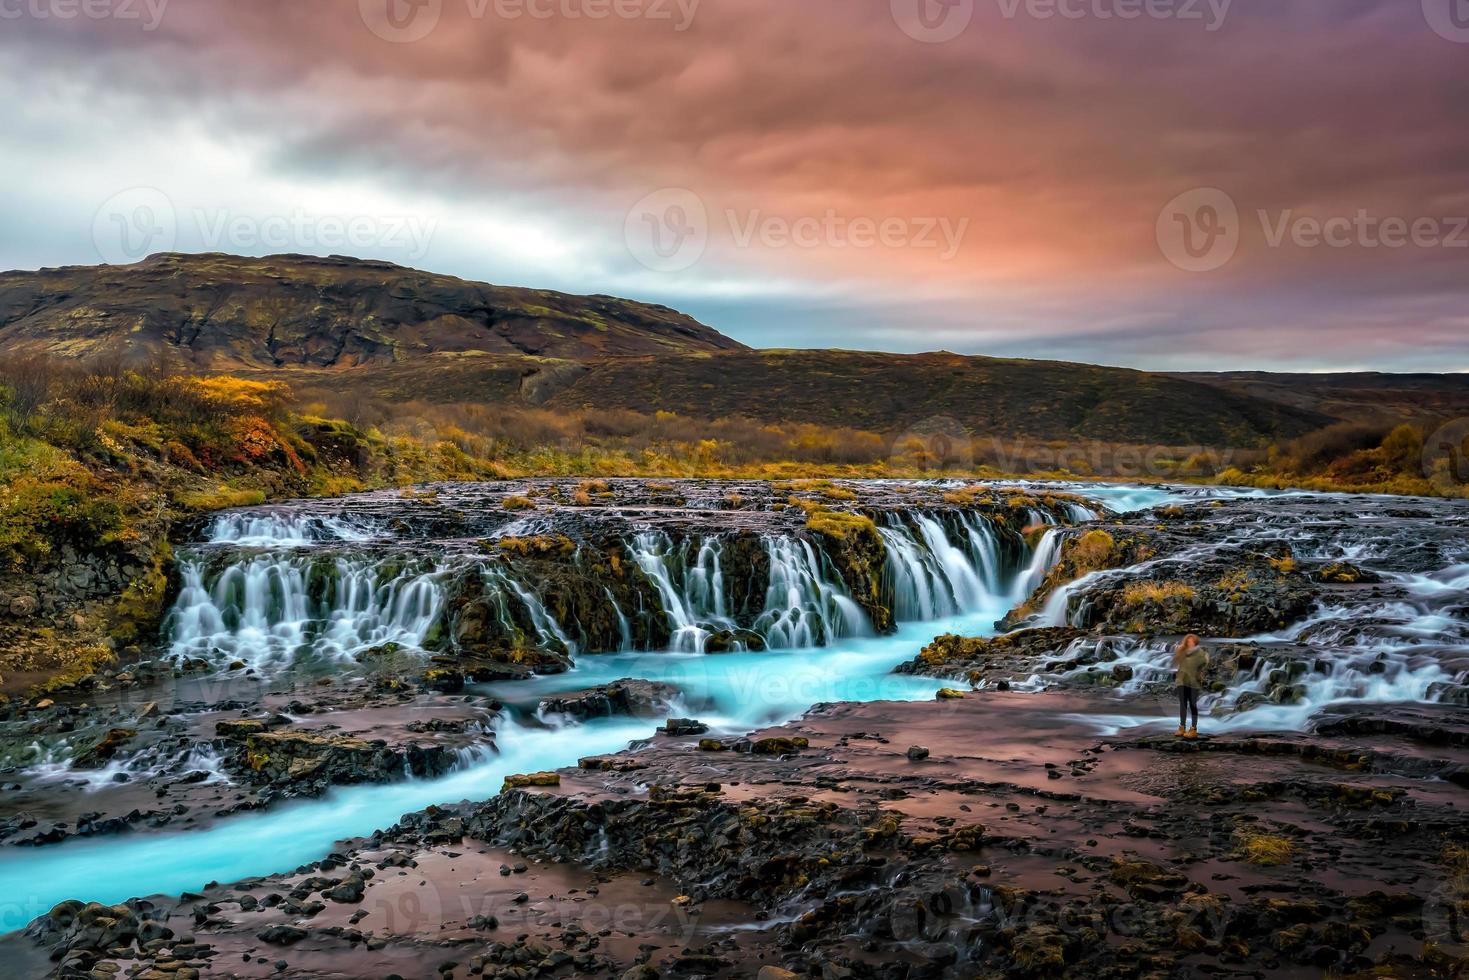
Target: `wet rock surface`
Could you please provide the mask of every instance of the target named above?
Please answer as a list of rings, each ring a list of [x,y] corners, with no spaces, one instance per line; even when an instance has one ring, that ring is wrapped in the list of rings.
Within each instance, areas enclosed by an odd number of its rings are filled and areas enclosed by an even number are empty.
[[[514,787],[487,802],[429,809],[309,867],[152,906],[159,927],[187,937],[182,958],[175,937],[115,961],[143,913],[93,910],[90,932],[68,924],[76,908],[57,909],[31,927],[31,941],[71,964],[193,962],[206,973],[309,975],[322,968],[413,976],[577,976],[747,977],[766,967],[804,976],[899,977],[1212,975],[1219,967],[1240,975],[1454,975],[1465,952],[1455,926],[1466,898],[1462,792],[1432,773],[1422,753],[1459,768],[1469,751],[1443,742],[1464,725],[1444,711],[1374,745],[1320,732],[1219,734],[1194,743],[1157,735],[1101,734],[1104,706],[1085,695],[984,692],[953,702],[827,706],[753,739],[804,739],[799,756],[700,752],[692,746],[657,742],[633,753],[639,767],[562,770],[555,784]],[[1392,709],[1353,712],[1357,726],[1390,724]],[[916,742],[931,747],[927,759],[909,757]]]
[[[438,776],[478,754],[493,753],[497,706],[478,697],[449,697],[418,686],[383,691],[370,680],[322,685],[312,677],[284,677],[269,681],[235,672],[161,677],[146,687],[121,687],[93,694],[88,702],[6,707],[0,717],[0,741],[9,763],[3,772],[6,806],[0,818],[0,845],[53,845],[72,837],[167,829],[196,829],[233,814],[268,807],[289,799],[319,796],[335,786]]]
[[[941,635],[907,648],[897,673],[945,679],[940,696],[928,701],[820,704],[785,725],[731,733],[678,715],[680,687],[638,677],[515,700],[513,680],[564,668],[597,630],[654,640],[614,617],[588,631],[595,603],[557,598],[556,574],[654,594],[658,583],[611,585],[617,565],[637,583],[625,533],[589,549],[602,514],[545,495],[510,518],[444,514],[449,497],[395,535],[505,520],[542,522],[461,546],[494,562],[522,562],[569,643],[495,646],[506,632],[545,634],[521,614],[486,605],[483,648],[455,638],[467,601],[422,653],[382,642],[322,670],[269,680],[215,661],[124,687],[113,676],[59,704],[6,708],[7,745],[68,736],[67,779],[88,771],[90,789],[45,790],[18,760],[8,773],[35,822],[9,831],[9,843],[44,843],[77,833],[196,826],[227,813],[350,783],[436,776],[467,750],[493,751],[492,726],[506,708],[479,685],[491,679],[508,703],[570,721],[645,718],[648,732],[624,751],[507,776],[501,793],[424,809],[294,871],[114,906],[59,905],[0,946],[30,976],[497,976],[936,978],[1023,976],[1461,976],[1469,965],[1469,821],[1464,812],[1469,765],[1469,513],[1447,502],[1311,497],[1186,501],[1151,512],[1082,522],[1062,497],[1034,508],[1007,494],[992,553],[1018,568],[1049,539],[1057,562],[1022,572],[1035,577],[998,636]],[[733,484],[577,491],[666,527],[783,526],[806,541],[808,510]],[[1178,739],[1169,649],[1185,631],[1202,632],[1209,655],[1198,740]],[[887,530],[886,500],[900,523],[912,493],[884,487],[846,510]],[[764,550],[726,541],[724,569],[758,569]],[[404,504],[382,498],[356,504],[355,529]],[[935,507],[988,506],[948,488],[925,488]],[[217,761],[209,771],[188,769],[179,749],[208,744]],[[894,610],[905,600],[891,574],[866,583]],[[1049,538],[1036,515],[1057,509]],[[136,766],[145,759],[167,760],[145,777]]]
[[[573,692],[541,701],[539,710],[543,713],[566,715],[581,720],[622,714],[638,717],[665,717],[678,700],[679,692],[673,685],[632,678],[628,678],[582,691]]]

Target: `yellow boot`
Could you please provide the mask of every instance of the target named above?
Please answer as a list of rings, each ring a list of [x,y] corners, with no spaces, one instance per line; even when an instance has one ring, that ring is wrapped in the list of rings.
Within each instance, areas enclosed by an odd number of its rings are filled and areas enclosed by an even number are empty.
[[[1176,737],[1186,737],[1187,733],[1187,729],[1181,724],[1176,731]]]
[[[1189,727],[1182,737],[1191,740],[1196,740],[1198,737],[1198,732],[1196,727]]]

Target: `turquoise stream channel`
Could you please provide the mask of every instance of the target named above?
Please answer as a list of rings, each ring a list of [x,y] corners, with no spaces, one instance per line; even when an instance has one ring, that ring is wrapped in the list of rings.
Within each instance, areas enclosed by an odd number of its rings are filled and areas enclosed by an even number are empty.
[[[684,708],[719,734],[738,734],[797,718],[814,704],[833,701],[928,700],[945,684],[935,679],[891,674],[891,670],[940,633],[988,635],[1015,597],[995,593],[952,618],[906,623],[889,636],[845,638],[823,647],[709,655],[664,652],[582,655],[568,674],[476,688],[508,705],[497,732],[498,752],[488,752],[443,778],[341,788],[315,800],[291,803],[266,812],[230,817],[202,830],[76,839],[35,849],[7,848],[0,855],[0,933],[17,929],[58,902],[71,898],[112,903],[131,897],[196,891],[211,882],[227,882],[284,871],[323,857],[340,841],[365,836],[429,805],[486,799],[498,792],[505,775],[573,766],[579,757],[618,751],[652,734],[653,721],[621,718],[599,719],[580,724],[546,724],[533,716],[538,699],[557,691],[580,689],[628,676],[672,683],[684,693]],[[1154,506],[1175,496],[1154,488],[1077,485],[1066,488],[1087,493],[1120,511]]]
[[[408,813],[432,805],[487,798],[497,793],[506,775],[573,765],[583,756],[620,751],[631,741],[652,735],[652,721],[609,718],[556,728],[521,724],[511,718],[497,731],[498,752],[440,779],[341,788],[317,800],[288,804],[268,812],[233,817],[200,831],[80,839],[38,849],[12,849],[0,856],[0,933],[18,928],[68,897],[112,903],[131,897],[198,890],[211,881],[224,882],[286,870],[325,856],[339,840],[368,835]],[[514,684],[486,685],[481,689],[505,700],[512,713],[528,721],[537,699],[557,690],[575,690],[630,676],[669,681],[683,689],[688,707],[717,734],[735,734],[796,718],[813,704],[830,701],[927,700],[944,684],[937,680],[889,673],[935,635],[946,632],[988,632],[1005,609],[998,605],[985,611],[942,621],[904,625],[894,636],[849,639],[829,648],[714,655],[641,653],[581,657],[578,668],[563,675]]]

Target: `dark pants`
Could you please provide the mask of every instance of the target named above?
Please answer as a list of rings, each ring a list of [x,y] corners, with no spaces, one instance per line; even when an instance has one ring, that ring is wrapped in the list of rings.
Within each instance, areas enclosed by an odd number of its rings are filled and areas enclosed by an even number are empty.
[[[1196,728],[1198,723],[1198,688],[1179,686],[1177,689],[1179,701],[1180,721],[1180,727],[1188,727],[1188,717],[1190,710],[1192,713],[1193,723],[1192,727]]]

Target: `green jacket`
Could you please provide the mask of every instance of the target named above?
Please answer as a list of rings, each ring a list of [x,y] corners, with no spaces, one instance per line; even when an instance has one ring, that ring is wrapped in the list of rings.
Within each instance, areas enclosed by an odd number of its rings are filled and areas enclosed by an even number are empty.
[[[1188,687],[1201,689],[1203,685],[1203,673],[1209,662],[1209,657],[1202,645],[1194,647],[1189,653],[1175,659],[1177,670],[1176,684],[1180,687]]]

